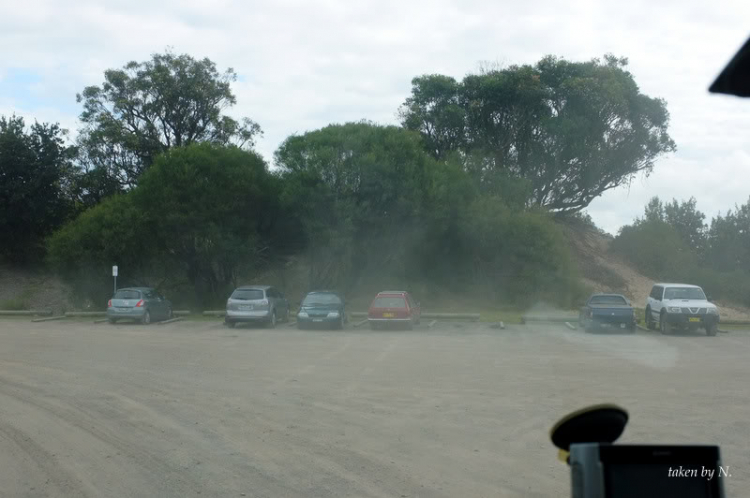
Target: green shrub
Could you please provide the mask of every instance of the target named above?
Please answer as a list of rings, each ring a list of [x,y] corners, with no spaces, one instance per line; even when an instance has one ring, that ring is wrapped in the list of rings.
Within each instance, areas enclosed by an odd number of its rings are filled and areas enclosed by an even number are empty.
[[[683,240],[674,228],[665,222],[658,220],[639,221],[633,225],[623,227],[613,242],[612,251],[622,256],[636,267],[641,273],[658,280],[674,280],[676,275],[688,267],[694,267],[698,264],[697,256]]]
[[[520,211],[508,209],[500,198],[486,197],[476,200],[468,209],[467,222],[463,228],[463,245],[471,262],[474,281],[491,292],[497,301],[514,303],[523,305],[542,300],[566,307],[579,300],[584,290],[578,281],[577,274],[562,233],[549,214],[543,211]]]

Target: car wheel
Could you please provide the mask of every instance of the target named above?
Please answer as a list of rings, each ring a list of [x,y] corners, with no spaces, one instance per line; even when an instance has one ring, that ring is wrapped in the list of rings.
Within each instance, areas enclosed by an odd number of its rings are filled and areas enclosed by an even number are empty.
[[[271,317],[268,324],[269,328],[273,329],[276,327],[277,321],[276,311],[274,310],[271,315]]]
[[[115,318],[108,318],[109,325],[110,324],[115,324],[117,321],[117,319]]]
[[[167,318],[167,320],[170,320],[174,318],[173,310],[170,306],[168,309]]]
[[[150,312],[147,310],[143,316],[141,320],[141,324],[146,325],[150,324],[151,322]]]
[[[342,317],[341,316],[336,324],[336,329],[339,330],[343,330],[344,328],[344,318]]]
[[[630,334],[635,334],[636,332],[636,326],[635,324],[631,324],[627,329]]]
[[[717,336],[718,326],[717,324],[714,324],[706,328],[706,332],[707,336]]]
[[[225,326],[229,328],[234,328],[235,324],[235,322],[227,320],[225,320],[224,323]]]
[[[660,315],[659,325],[659,329],[662,334],[667,334],[670,332],[670,328],[668,322],[667,324],[665,313],[662,312]]]
[[[656,328],[655,325],[650,307],[647,307],[645,313],[645,317],[646,325],[648,330],[653,330]]]

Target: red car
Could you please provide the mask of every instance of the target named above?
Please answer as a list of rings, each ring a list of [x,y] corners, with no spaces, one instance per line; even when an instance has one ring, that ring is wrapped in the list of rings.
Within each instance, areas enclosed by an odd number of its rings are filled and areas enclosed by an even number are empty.
[[[368,322],[373,330],[390,325],[405,325],[408,329],[412,329],[414,325],[418,325],[420,321],[421,311],[419,303],[416,302],[408,292],[402,291],[384,291],[379,293],[373,301],[368,312]]]

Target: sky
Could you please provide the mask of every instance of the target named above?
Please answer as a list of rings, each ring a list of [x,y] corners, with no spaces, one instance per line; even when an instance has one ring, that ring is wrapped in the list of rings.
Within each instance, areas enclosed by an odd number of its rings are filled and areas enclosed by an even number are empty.
[[[85,86],[101,84],[105,69],[118,68],[132,60],[143,61],[165,49],[215,61],[220,70],[231,67],[240,75],[233,87],[238,103],[228,114],[237,117],[250,117],[261,125],[265,134],[255,147],[271,163],[275,149],[288,136],[336,123],[366,119],[383,124],[397,124],[397,109],[409,94],[413,76],[435,72],[460,78],[487,63],[500,65],[533,63],[549,53],[572,60],[586,60],[609,53],[629,58],[629,68],[644,94],[666,99],[671,118],[670,134],[677,143],[677,152],[659,159],[651,176],[637,176],[629,186],[607,192],[587,208],[597,225],[612,233],[641,214],[647,201],[656,194],[663,199],[696,197],[698,207],[710,218],[750,199],[750,100],[708,94],[707,87],[750,34],[750,1],[598,1],[398,0],[276,0],[262,1],[130,0],[22,1],[0,0],[0,115],[18,114],[32,121],[60,122],[74,137],[81,108],[75,97]]]

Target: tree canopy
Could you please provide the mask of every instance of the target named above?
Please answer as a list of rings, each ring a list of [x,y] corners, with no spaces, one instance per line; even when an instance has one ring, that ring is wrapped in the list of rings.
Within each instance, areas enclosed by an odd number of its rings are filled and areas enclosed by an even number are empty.
[[[664,101],[641,94],[624,60],[610,56],[581,63],[547,56],[535,64],[489,69],[457,79],[440,74],[415,77],[411,94],[400,109],[402,126],[383,126],[367,121],[331,125],[287,138],[273,155],[277,169],[269,172],[263,159],[251,150],[261,128],[249,119],[236,120],[225,113],[237,102],[231,88],[237,76],[231,68],[221,73],[213,61],[167,52],[105,72],[102,85],[86,87],[77,98],[83,107],[74,172],[69,190],[79,216],[49,238],[49,261],[68,275],[87,275],[82,281],[106,280],[109,265],[118,262],[137,283],[157,284],[177,272],[199,306],[216,302],[240,276],[254,275],[287,257],[298,256],[309,266],[308,287],[352,290],[364,283],[405,286],[437,284],[520,303],[542,298],[565,304],[582,290],[575,280],[575,269],[550,213],[576,217],[597,195],[630,181],[638,172],[649,173],[658,157],[676,148],[668,133],[669,116]],[[657,223],[673,224],[675,247],[708,250],[707,230],[694,201],[653,206]]]
[[[708,247],[708,253],[707,258],[710,264],[721,271],[734,271],[741,270],[750,273],[750,198],[746,203],[740,206],[736,206],[734,210],[730,210],[724,215],[720,214],[713,218],[707,233]]]
[[[28,128],[20,116],[0,117],[0,231],[3,235],[0,245],[0,256],[14,263],[28,263],[37,261],[44,253],[44,238],[61,225],[73,212],[73,186],[76,170],[72,162],[75,152],[74,148],[66,145],[64,140],[65,132],[57,124],[35,123]]]
[[[324,250],[314,253],[313,271],[317,285],[323,285],[335,277],[321,274],[328,262],[350,259],[352,263],[347,268],[363,270],[366,265],[387,264],[400,268],[403,260],[399,258],[407,246],[414,242],[414,235],[422,217],[428,192],[428,177],[436,168],[435,161],[423,150],[419,135],[393,126],[380,126],[365,122],[330,126],[298,136],[289,137],[276,152],[276,163],[284,173],[286,199],[293,204],[304,225],[307,242]],[[357,275],[347,272],[346,283],[351,286]],[[335,240],[340,247],[336,249],[329,247]],[[340,252],[348,246],[346,258]]]
[[[204,142],[222,145],[234,144],[240,147],[251,147],[260,132],[260,126],[248,118],[237,120],[225,114],[226,110],[236,104],[236,98],[230,89],[237,76],[231,68],[219,73],[215,63],[208,59],[197,60],[187,54],[177,55],[168,53],[152,55],[151,59],[143,62],[130,62],[120,69],[105,70],[103,83],[99,86],[88,86],[76,98],[84,106],[80,118],[83,125],[79,135],[81,159],[87,170],[102,168],[123,187],[132,187],[157,156],[171,148]]]
[[[579,211],[604,192],[627,183],[638,172],[650,173],[658,156],[676,149],[668,133],[669,116],[665,101],[643,95],[627,69],[627,60],[610,56],[585,62],[573,62],[549,56],[532,65],[514,66],[468,75],[460,82],[442,75],[425,75],[412,80],[412,93],[399,110],[403,125],[422,134],[427,152],[440,159],[455,151],[474,158],[473,173],[481,178],[489,172],[501,171],[530,183],[529,203],[562,213]]]

